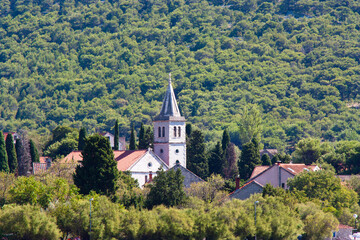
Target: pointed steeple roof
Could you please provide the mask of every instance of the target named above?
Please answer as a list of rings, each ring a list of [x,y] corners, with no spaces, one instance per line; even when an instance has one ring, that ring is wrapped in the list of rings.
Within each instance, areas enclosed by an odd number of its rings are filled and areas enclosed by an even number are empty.
[[[171,74],[170,72],[169,77],[168,86],[163,102],[161,110],[159,115],[155,117],[155,120],[176,120],[185,121],[185,118],[181,116],[177,103],[176,99],[171,83]]]

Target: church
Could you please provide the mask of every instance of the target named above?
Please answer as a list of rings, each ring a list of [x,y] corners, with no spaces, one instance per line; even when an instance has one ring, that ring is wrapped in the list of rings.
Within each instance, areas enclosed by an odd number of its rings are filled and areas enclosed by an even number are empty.
[[[171,83],[171,74],[170,74],[167,88],[159,115],[155,116],[153,123],[154,131],[154,142],[153,151],[151,148],[143,150],[114,150],[114,157],[117,163],[117,167],[119,171],[130,171],[132,177],[138,181],[140,187],[151,181],[154,176],[156,176],[156,172],[161,168],[166,171],[172,168],[176,169],[180,168],[182,174],[185,178],[184,186],[189,187],[192,182],[198,182],[203,180],[186,169],[186,136],[185,127],[186,129],[185,118],[181,114],[179,110],[174,92]],[[81,151],[73,151],[60,162],[65,163],[78,163],[82,160]]]

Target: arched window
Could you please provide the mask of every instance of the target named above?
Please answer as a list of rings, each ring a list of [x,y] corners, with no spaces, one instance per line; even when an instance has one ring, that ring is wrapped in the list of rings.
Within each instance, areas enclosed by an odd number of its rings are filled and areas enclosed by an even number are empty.
[[[181,127],[178,127],[178,137],[181,137]]]
[[[177,132],[177,129],[175,125],[174,127],[174,137],[178,136],[177,135],[176,130]]]
[[[165,127],[163,127],[162,130],[162,137],[165,137]]]
[[[161,137],[161,127],[158,127],[158,137]]]

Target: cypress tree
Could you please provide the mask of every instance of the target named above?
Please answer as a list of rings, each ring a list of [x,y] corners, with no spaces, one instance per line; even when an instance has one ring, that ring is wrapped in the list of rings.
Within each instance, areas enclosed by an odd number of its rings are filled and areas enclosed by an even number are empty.
[[[114,128],[114,148],[112,149],[116,150],[119,150],[119,122],[120,121],[116,120]]]
[[[148,127],[146,130],[145,134],[145,138],[146,148],[154,146],[153,145],[153,132],[151,127]]]
[[[15,173],[18,166],[17,158],[15,149],[14,142],[12,134],[8,134],[6,138],[6,149],[8,157],[8,161],[9,169],[10,173]]]
[[[79,187],[81,194],[88,194],[92,190],[98,193],[102,194],[111,195],[115,192],[117,188],[116,183],[119,176],[119,172],[117,168],[117,164],[114,159],[114,155],[109,143],[108,139],[97,134],[87,138],[85,142],[85,146],[82,152],[83,159],[82,164],[77,166],[74,176],[74,182],[77,187]]]
[[[29,143],[30,145],[30,153],[32,162],[40,162],[38,151],[36,147],[34,142],[30,139]]]
[[[79,132],[78,146],[78,150],[80,150],[80,151],[84,149],[85,143],[85,141],[87,134],[85,127],[81,127],[80,131]]]
[[[130,138],[129,149],[130,150],[136,150],[136,144],[135,133],[134,126],[132,125]]]
[[[193,131],[187,145],[187,165],[189,170],[193,172],[200,177],[206,179],[204,178],[208,177],[209,169],[208,161],[207,157],[205,153],[205,148],[204,137],[201,131],[197,130]]]
[[[225,178],[230,179],[235,179],[235,177],[239,174],[238,170],[237,159],[235,150],[235,146],[233,143],[229,143],[225,153],[225,162],[223,170],[223,174]]]
[[[223,133],[222,140],[222,147],[223,153],[225,153],[228,146],[230,142],[230,136],[227,130],[225,129]]]
[[[22,136],[21,138],[16,141],[16,146],[15,144],[16,150],[17,159],[18,165],[18,172],[19,176],[28,176],[30,172],[31,168],[31,159],[29,146],[29,142],[26,137],[27,136]]]
[[[217,142],[216,146],[211,151],[209,155],[209,161],[208,159],[209,167],[209,175],[214,174],[221,174],[222,172],[222,167],[224,163],[223,158],[223,153],[222,148],[220,142]]]
[[[241,178],[246,180],[247,179],[251,176],[253,170],[254,170],[255,166],[261,165],[261,162],[259,150],[259,144],[257,139],[253,138],[251,141],[243,145],[243,147],[239,163],[239,170],[240,176]]]
[[[186,126],[186,136],[189,137],[191,136],[192,130],[192,125],[189,123],[187,123]]]
[[[8,157],[7,155],[5,142],[3,133],[1,131],[0,133],[0,172],[4,172],[8,173],[9,172]]]
[[[138,149],[146,149],[147,147],[146,142],[145,129],[143,123],[141,123],[141,125],[139,133],[139,137],[138,142],[139,142],[138,147]]]

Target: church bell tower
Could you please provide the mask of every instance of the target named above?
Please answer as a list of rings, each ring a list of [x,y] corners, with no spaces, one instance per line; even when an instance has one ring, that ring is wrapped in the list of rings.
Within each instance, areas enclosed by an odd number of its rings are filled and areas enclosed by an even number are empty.
[[[171,74],[169,74],[169,79],[167,91],[166,91],[161,110],[159,115],[155,117],[153,122],[154,128],[154,151],[170,168],[177,164],[179,164],[186,168],[186,140],[185,123],[185,119],[180,113],[175,96],[171,83]]]

